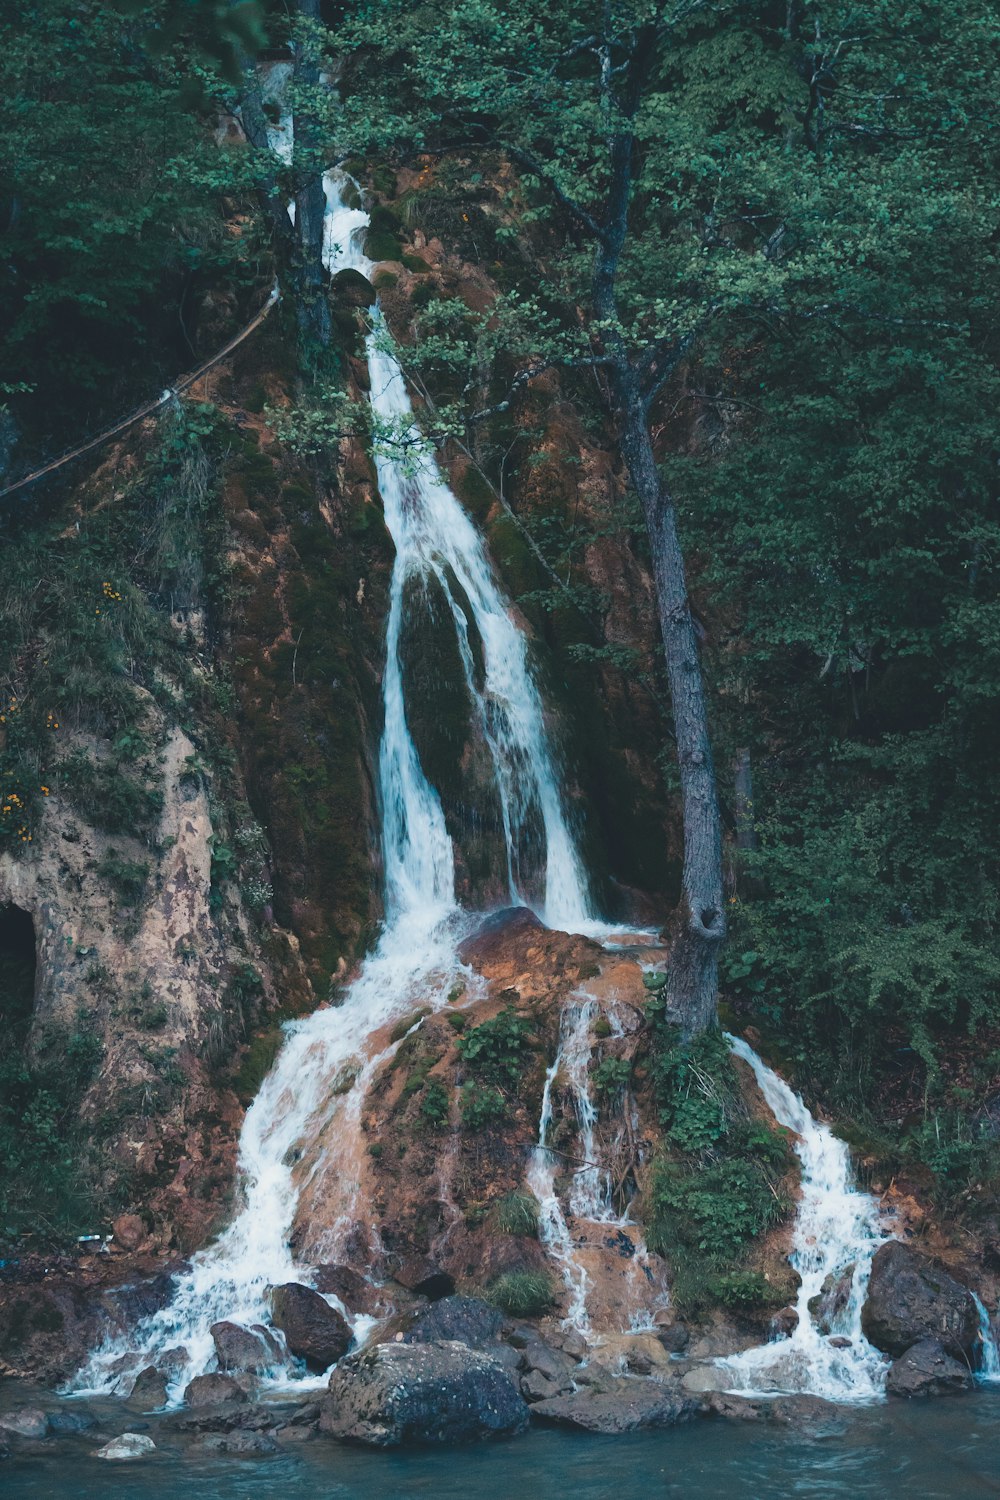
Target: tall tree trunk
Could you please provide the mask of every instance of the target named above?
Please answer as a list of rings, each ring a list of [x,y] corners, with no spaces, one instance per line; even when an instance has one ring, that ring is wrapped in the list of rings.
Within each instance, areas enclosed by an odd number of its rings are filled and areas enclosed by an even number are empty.
[[[627,366],[615,370],[624,460],[642,506],[652,554],[655,587],[671,698],[682,793],[684,840],[681,904],[677,914],[666,988],[668,1012],[688,1037],[716,1023],[719,953],[726,931],[722,870],[721,823],[701,667],[687,592],[684,559],[678,539],[674,503],[660,482],[641,393],[635,373]]]
[[[329,344],[331,335],[331,315],[327,296],[328,276],[322,258],[326,201],[321,170],[310,171],[296,195],[296,231],[298,242],[298,282],[297,311],[300,328],[305,339],[324,347]],[[319,84],[319,68],[311,46],[296,45],[293,79],[296,86],[316,88]],[[296,145],[306,151],[316,148],[315,132],[307,113],[295,119]],[[299,13],[312,20],[319,20],[319,0],[298,0]]]

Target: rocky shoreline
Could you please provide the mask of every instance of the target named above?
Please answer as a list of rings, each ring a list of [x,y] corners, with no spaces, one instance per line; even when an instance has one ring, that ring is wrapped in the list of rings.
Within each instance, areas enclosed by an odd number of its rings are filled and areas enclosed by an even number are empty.
[[[352,1349],[349,1326],[318,1292],[291,1284],[272,1291],[273,1325],[309,1371],[330,1372],[324,1386],[308,1380],[299,1391],[266,1383],[278,1348],[271,1330],[221,1323],[212,1328],[218,1370],[190,1381],[178,1409],[165,1410],[171,1361],[137,1370],[124,1361],[119,1396],[95,1400],[61,1398],[51,1387],[59,1361],[42,1358],[33,1378],[23,1364],[17,1379],[8,1363],[0,1390],[0,1453],[7,1458],[65,1441],[107,1461],[139,1460],[165,1445],[212,1453],[265,1457],[304,1442],[345,1442],[379,1448],[516,1436],[538,1422],[603,1434],[620,1434],[704,1418],[806,1424],[836,1418],[837,1405],[812,1395],[733,1393],[717,1360],[753,1341],[731,1325],[692,1329],[665,1309],[651,1329],[588,1342],[554,1318],[513,1320],[478,1298],[453,1293],[433,1299],[411,1294],[409,1307],[380,1322],[363,1346]],[[890,1241],[876,1254],[863,1315],[864,1335],[887,1356],[886,1393],[891,1400],[971,1391],[984,1358],[981,1310],[973,1294],[942,1266],[901,1241]],[[65,1269],[40,1283],[0,1285],[0,1343],[8,1349],[17,1324],[34,1327],[35,1351],[58,1336],[41,1328],[68,1295]],[[145,1307],[163,1296],[167,1276],[140,1281],[76,1286],[80,1332]],[[790,1336],[788,1317],[775,1319],[774,1339]]]

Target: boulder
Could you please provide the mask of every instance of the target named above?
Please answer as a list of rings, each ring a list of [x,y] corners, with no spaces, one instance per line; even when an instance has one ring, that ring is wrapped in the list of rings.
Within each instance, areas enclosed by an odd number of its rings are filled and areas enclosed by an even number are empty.
[[[24,1439],[44,1439],[48,1434],[50,1429],[48,1417],[42,1409],[31,1407],[22,1407],[0,1415],[0,1431]]]
[[[147,1237],[147,1231],[141,1218],[137,1214],[124,1213],[116,1218],[112,1223],[113,1235],[113,1240],[116,1247],[129,1252],[135,1252]]]
[[[536,1372],[562,1389],[571,1385],[576,1368],[574,1361],[562,1351],[551,1348],[538,1338],[528,1340],[522,1352],[522,1361],[525,1369],[530,1372]]]
[[[219,1368],[224,1371],[262,1373],[283,1361],[283,1354],[279,1344],[273,1334],[262,1325],[255,1325],[251,1328],[226,1321],[213,1324],[210,1330],[215,1346]]]
[[[616,1380],[612,1388],[601,1391],[585,1390],[537,1402],[531,1408],[532,1417],[606,1434],[616,1434],[644,1428],[667,1427],[699,1414],[699,1404],[664,1382],[639,1378]]]
[[[936,1340],[953,1356],[971,1358],[976,1345],[979,1326],[978,1311],[972,1293],[952,1277],[943,1267],[896,1240],[883,1245],[874,1256],[866,1301],[862,1310],[862,1327],[867,1339],[879,1349],[897,1358],[920,1340]]]
[[[691,1395],[723,1391],[733,1384],[731,1375],[721,1367],[711,1364],[705,1364],[696,1366],[683,1375],[681,1383],[686,1392]]]
[[[924,1338],[914,1344],[894,1361],[887,1378],[886,1389],[890,1395],[906,1398],[933,1395],[960,1394],[972,1388],[974,1382],[968,1366],[951,1356],[937,1339]]]
[[[95,1457],[107,1460],[132,1460],[142,1458],[155,1451],[155,1442],[145,1435],[133,1433],[123,1433],[97,1450]]]
[[[135,1410],[146,1412],[165,1406],[167,1398],[167,1379],[157,1367],[149,1366],[140,1371],[126,1400],[126,1404]]]
[[[204,1374],[193,1379],[186,1388],[183,1394],[183,1400],[189,1408],[198,1408],[226,1403],[244,1403],[247,1399],[246,1394],[233,1376],[224,1374]]]
[[[528,907],[511,907],[498,910],[486,918],[475,932],[465,939],[458,949],[459,961],[479,970],[504,953],[510,946],[531,938],[543,936],[546,930],[537,916]]]
[[[530,1403],[551,1399],[561,1394],[559,1384],[543,1375],[538,1370],[531,1370],[520,1378],[520,1390],[526,1401]]]
[[[797,1309],[789,1305],[776,1312],[770,1320],[769,1333],[772,1340],[792,1337],[798,1325],[799,1317]]]
[[[304,1360],[311,1370],[324,1371],[344,1356],[352,1343],[351,1329],[340,1312],[330,1306],[318,1292],[295,1282],[272,1288],[270,1294],[273,1324],[283,1332],[289,1351]]]
[[[426,1257],[416,1255],[405,1258],[393,1268],[393,1279],[407,1290],[434,1300],[450,1296],[455,1290],[455,1283],[452,1276]]]
[[[847,1307],[851,1297],[855,1267],[853,1263],[838,1275],[831,1273],[825,1279],[819,1293],[808,1300],[808,1307],[814,1323],[820,1333],[826,1335],[831,1333],[838,1317]]]
[[[233,1454],[243,1456],[267,1456],[280,1452],[278,1443],[265,1432],[242,1430],[234,1430],[226,1432],[209,1434],[200,1440],[196,1446],[199,1451]]]
[[[91,1411],[74,1403],[48,1414],[49,1429],[53,1434],[64,1435],[78,1434],[94,1428],[98,1421]]]
[[[329,1384],[330,1397],[320,1417],[320,1429],[340,1439],[380,1447],[393,1446],[405,1442],[444,1443],[518,1433],[528,1424],[528,1409],[507,1372],[489,1354],[457,1342],[444,1340],[431,1343],[396,1343],[375,1345],[349,1356],[332,1373]]]
[[[496,1342],[503,1324],[503,1316],[496,1308],[477,1298],[453,1294],[434,1302],[429,1306],[403,1316],[398,1327],[393,1328],[393,1341],[407,1343],[426,1343],[444,1340],[461,1342],[471,1348],[480,1348]]]
[[[670,1353],[681,1353],[687,1348],[689,1341],[689,1332],[685,1324],[678,1322],[657,1328],[656,1336],[664,1348]]]
[[[388,1311],[390,1306],[382,1289],[375,1286],[360,1273],[347,1265],[320,1265],[314,1272],[315,1287],[320,1293],[337,1297],[350,1312],[370,1315],[381,1315]]]

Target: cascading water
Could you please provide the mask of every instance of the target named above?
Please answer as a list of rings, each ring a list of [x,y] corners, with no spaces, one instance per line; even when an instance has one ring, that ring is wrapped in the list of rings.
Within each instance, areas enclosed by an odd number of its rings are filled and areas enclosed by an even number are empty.
[[[601,1162],[601,1147],[597,1137],[598,1112],[592,1096],[589,1073],[593,1050],[593,1026],[601,1012],[595,999],[581,991],[564,1005],[560,1021],[560,1041],[555,1058],[546,1073],[537,1145],[528,1164],[527,1184],[539,1204],[539,1237],[562,1274],[568,1300],[564,1322],[590,1340],[593,1336],[588,1300],[592,1283],[585,1256],[588,1226],[627,1234],[629,1277],[634,1282],[629,1299],[628,1326],[617,1331],[639,1331],[652,1326],[652,1305],[666,1306],[665,1290],[657,1297],[652,1276],[648,1276],[649,1254],[627,1213],[619,1214],[614,1210],[611,1173]],[[553,1123],[553,1096],[557,1084],[571,1097],[577,1129],[571,1181],[565,1210],[556,1191],[558,1157],[549,1144]],[[612,1011],[608,1016],[613,1034],[622,1034]]]
[[[406,462],[387,448],[376,456],[386,524],[395,545],[383,686],[384,721],[379,760],[386,917],[382,938],[341,1003],[289,1026],[280,1056],[246,1115],[240,1143],[241,1211],[215,1245],[195,1256],[168,1306],[94,1354],[74,1384],[77,1391],[116,1389],[124,1366],[134,1370],[173,1350],[170,1402],[178,1400],[187,1382],[215,1364],[211,1324],[224,1319],[248,1325],[267,1321],[267,1286],[310,1279],[309,1267],[296,1261],[290,1241],[304,1194],[322,1206],[322,1247],[327,1259],[343,1252],[362,1212],[365,1157],[359,1114],[372,1075],[393,1049],[385,1029],[416,1005],[443,1005],[460,971],[455,947],[471,922],[455,903],[454,853],[438,795],[425,776],[407,722],[400,646],[405,626],[402,597],[407,579],[433,573],[448,596],[474,709],[490,754],[503,814],[510,899],[523,900],[519,872],[530,823],[540,824],[544,835],[544,887],[538,914],[551,925],[594,931],[584,875],[567,819],[524,638],[494,578],[483,542],[420,444],[401,371],[377,310],[368,344],[374,424],[409,431],[410,455]],[[337,173],[327,173],[326,263],[330,270],[372,270],[360,247],[368,215],[344,201],[353,185]],[[477,679],[468,637],[474,628],[482,645],[483,681]],[[277,149],[288,151],[290,126],[286,123]],[[356,1319],[355,1334],[363,1336],[366,1320]]]
[[[1000,1351],[989,1313],[978,1294],[973,1293],[979,1316],[980,1360],[976,1376],[977,1382],[981,1384],[1000,1384]]]
[[[737,1391],[764,1393],[790,1392],[808,1393],[836,1401],[867,1401],[881,1397],[888,1366],[883,1356],[869,1344],[861,1329],[861,1314],[874,1252],[888,1236],[882,1230],[877,1201],[854,1186],[848,1149],[826,1125],[815,1120],[800,1097],[740,1038],[726,1036],[732,1051],[752,1068],[764,1098],[779,1123],[796,1134],[795,1149],[801,1163],[801,1199],[796,1218],[791,1262],[801,1278],[796,1304],[798,1320],[792,1336],[719,1361]],[[809,1302],[841,1279],[849,1280],[849,1289],[831,1316],[828,1334],[819,1331]]]

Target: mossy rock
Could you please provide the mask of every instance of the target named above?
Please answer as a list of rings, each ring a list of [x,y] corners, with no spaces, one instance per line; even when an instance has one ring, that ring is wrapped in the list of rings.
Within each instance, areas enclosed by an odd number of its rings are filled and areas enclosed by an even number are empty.
[[[333,277],[330,288],[331,297],[340,305],[355,308],[367,308],[373,305],[376,300],[376,290],[368,278],[354,268],[345,268]]]
[[[371,228],[367,233],[364,244],[364,253],[373,262],[402,262],[402,245],[400,240],[388,231]]]

